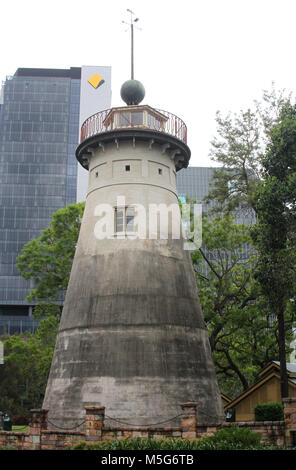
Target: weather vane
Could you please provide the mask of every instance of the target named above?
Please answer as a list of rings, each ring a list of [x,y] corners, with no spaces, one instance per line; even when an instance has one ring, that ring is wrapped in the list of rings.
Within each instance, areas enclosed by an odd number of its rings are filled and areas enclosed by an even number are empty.
[[[134,23],[138,22],[139,20],[139,18],[134,18],[135,15],[134,12],[129,9],[126,10],[130,13],[130,21],[128,24],[126,21],[122,21],[122,23],[127,24],[129,27],[130,25],[131,35],[131,79],[134,80]],[[141,28],[136,28],[139,29]]]

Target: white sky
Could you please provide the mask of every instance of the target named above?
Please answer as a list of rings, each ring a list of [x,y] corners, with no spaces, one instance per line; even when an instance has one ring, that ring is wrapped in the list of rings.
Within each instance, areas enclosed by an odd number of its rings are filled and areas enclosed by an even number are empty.
[[[146,90],[146,96],[143,103],[172,112],[184,120],[188,128],[188,143],[192,151],[191,166],[214,166],[209,157],[210,142],[216,130],[215,114],[217,110],[235,112],[253,105],[253,100],[261,98],[263,89],[270,89],[273,81],[277,89],[284,88],[295,95],[296,53],[295,33],[296,9],[295,0],[122,0],[51,0],[46,2],[39,0],[16,0],[0,4],[0,81],[13,74],[18,67],[67,68],[72,66],[93,65],[112,66],[112,106],[122,105],[120,94],[121,83],[130,78],[130,33],[121,20],[129,21],[128,7],[141,19],[137,24],[142,30],[135,30],[135,78],[143,82]]]

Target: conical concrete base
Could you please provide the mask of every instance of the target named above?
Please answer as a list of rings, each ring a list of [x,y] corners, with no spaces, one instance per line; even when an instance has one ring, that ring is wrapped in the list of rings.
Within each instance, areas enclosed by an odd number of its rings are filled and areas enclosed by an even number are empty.
[[[170,244],[153,241],[147,245],[144,241],[142,249],[133,241],[123,240],[121,248],[105,256],[76,256],[68,291],[44,403],[44,407],[49,410],[49,420],[60,426],[73,427],[83,420],[84,406],[93,404],[105,406],[107,416],[132,424],[150,424],[162,422],[180,414],[180,402],[198,401],[199,420],[203,422],[215,422],[221,419],[223,412],[207,335],[202,318],[188,254],[175,241]],[[133,245],[131,252],[128,245]]]

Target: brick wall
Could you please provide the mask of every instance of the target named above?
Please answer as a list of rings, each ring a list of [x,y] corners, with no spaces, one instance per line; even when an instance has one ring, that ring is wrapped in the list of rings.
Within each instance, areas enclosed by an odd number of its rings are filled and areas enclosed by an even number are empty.
[[[48,430],[47,409],[31,410],[31,421],[29,432],[16,432],[0,431],[0,447],[11,446],[20,450],[57,450],[69,448],[81,440],[92,442],[103,440],[109,440],[141,437],[158,439],[163,438],[195,438],[213,434],[223,427],[236,426],[249,428],[254,431],[262,434],[262,441],[280,446],[284,445],[291,446],[294,438],[293,434],[296,430],[296,398],[289,398],[284,400],[285,416],[285,421],[223,423],[215,425],[197,423],[196,415],[197,403],[187,403],[181,404],[180,426],[173,427],[129,426],[105,426],[105,408],[100,406],[85,406],[85,414],[84,427],[80,430]]]
[[[284,408],[285,431],[285,438],[288,446],[291,446],[296,445],[296,398],[285,398],[284,400],[283,398]]]

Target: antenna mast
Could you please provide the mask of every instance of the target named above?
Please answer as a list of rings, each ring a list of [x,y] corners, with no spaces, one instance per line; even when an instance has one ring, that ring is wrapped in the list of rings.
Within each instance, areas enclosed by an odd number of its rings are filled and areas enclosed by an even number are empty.
[[[138,20],[139,22],[139,18],[132,19],[135,14],[129,9],[126,10],[130,13],[130,23],[128,23],[124,21],[121,22],[128,25],[129,25],[131,30],[131,80],[134,80],[134,22],[135,24]]]

